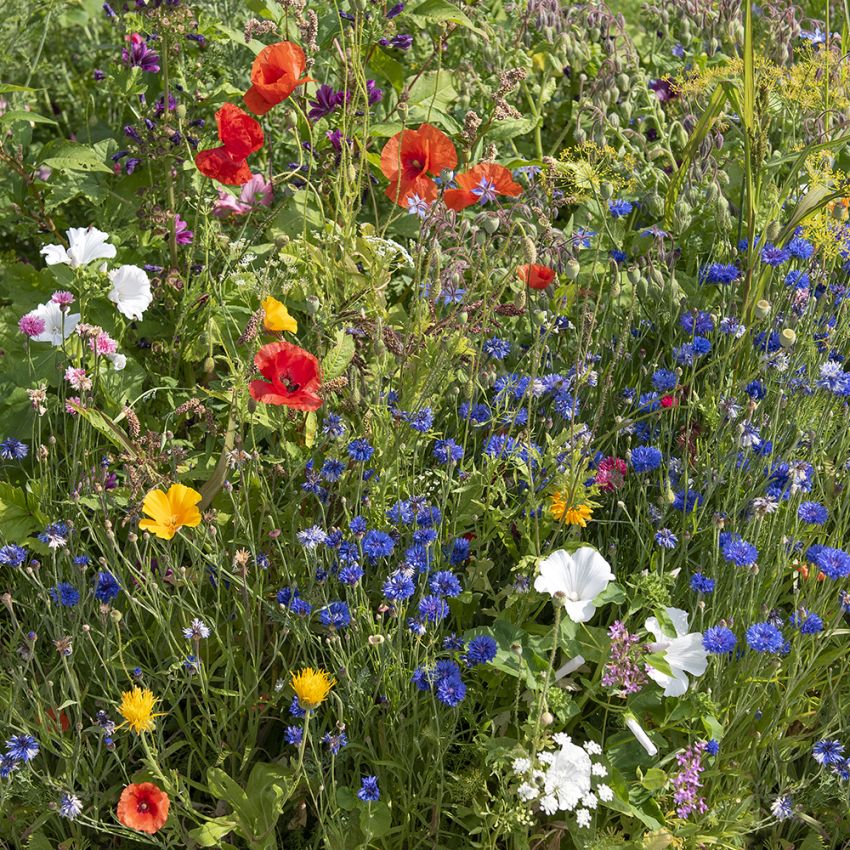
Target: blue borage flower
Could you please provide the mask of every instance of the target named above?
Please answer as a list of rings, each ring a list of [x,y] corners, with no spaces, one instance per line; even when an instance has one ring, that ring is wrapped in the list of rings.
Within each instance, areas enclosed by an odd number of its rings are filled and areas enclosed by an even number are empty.
[[[622,199],[613,199],[608,201],[608,208],[611,215],[614,219],[623,217],[631,213],[635,206],[629,201]]]

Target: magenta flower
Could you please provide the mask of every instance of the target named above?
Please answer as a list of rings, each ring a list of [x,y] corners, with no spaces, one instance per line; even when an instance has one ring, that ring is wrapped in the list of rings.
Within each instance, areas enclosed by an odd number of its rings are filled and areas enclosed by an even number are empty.
[[[194,234],[189,228],[188,223],[181,218],[178,213],[175,217],[175,226],[176,242],[181,245],[192,244]]]
[[[160,71],[160,56],[149,48],[143,37],[139,33],[134,33],[127,37],[128,47],[122,48],[122,60],[129,67],[139,67],[143,72],[156,73]]]
[[[273,193],[272,184],[266,181],[262,175],[258,173],[242,186],[238,199],[231,194],[224,190],[219,190],[219,196],[213,208],[213,215],[220,218],[232,215],[241,216],[260,206],[269,206],[272,201]]]

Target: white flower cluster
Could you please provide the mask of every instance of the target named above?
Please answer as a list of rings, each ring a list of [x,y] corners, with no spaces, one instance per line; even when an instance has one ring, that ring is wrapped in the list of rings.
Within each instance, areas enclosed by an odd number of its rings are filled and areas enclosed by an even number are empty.
[[[523,779],[517,792],[521,800],[537,808],[547,815],[553,815],[557,812],[573,812],[579,827],[586,828],[590,826],[592,818],[592,810],[596,809],[599,801],[608,802],[613,799],[613,790],[600,780],[607,776],[608,771],[601,761],[594,761],[592,757],[602,755],[602,749],[596,742],[589,741],[580,746],[574,744],[569,736],[563,733],[553,735],[553,742],[559,746],[558,750],[545,750],[537,753],[536,764],[529,758],[516,758],[512,765],[514,773]]]

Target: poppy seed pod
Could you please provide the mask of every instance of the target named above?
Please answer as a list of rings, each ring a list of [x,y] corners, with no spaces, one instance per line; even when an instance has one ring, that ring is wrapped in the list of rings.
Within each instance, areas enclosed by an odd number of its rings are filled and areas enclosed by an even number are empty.
[[[770,302],[764,299],[760,299],[755,306],[755,314],[758,319],[766,319],[770,314],[771,310],[771,306]]]
[[[487,215],[482,219],[481,225],[488,234],[493,235],[498,230],[500,222],[497,215]]]
[[[565,265],[564,274],[571,281],[575,281],[578,277],[581,270],[580,263],[575,258],[571,258]]]
[[[790,349],[796,341],[796,334],[794,330],[790,328],[784,328],[780,333],[779,339],[781,347],[785,349]]]

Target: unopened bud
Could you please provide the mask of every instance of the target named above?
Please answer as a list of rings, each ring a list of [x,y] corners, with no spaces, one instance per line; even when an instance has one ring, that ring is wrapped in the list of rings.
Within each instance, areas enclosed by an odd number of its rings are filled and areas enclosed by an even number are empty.
[[[796,342],[796,334],[794,330],[790,328],[785,328],[780,332],[779,339],[781,347],[789,350]]]
[[[755,314],[758,319],[766,319],[770,314],[771,310],[771,306],[770,302],[764,299],[760,299],[755,306]]]

